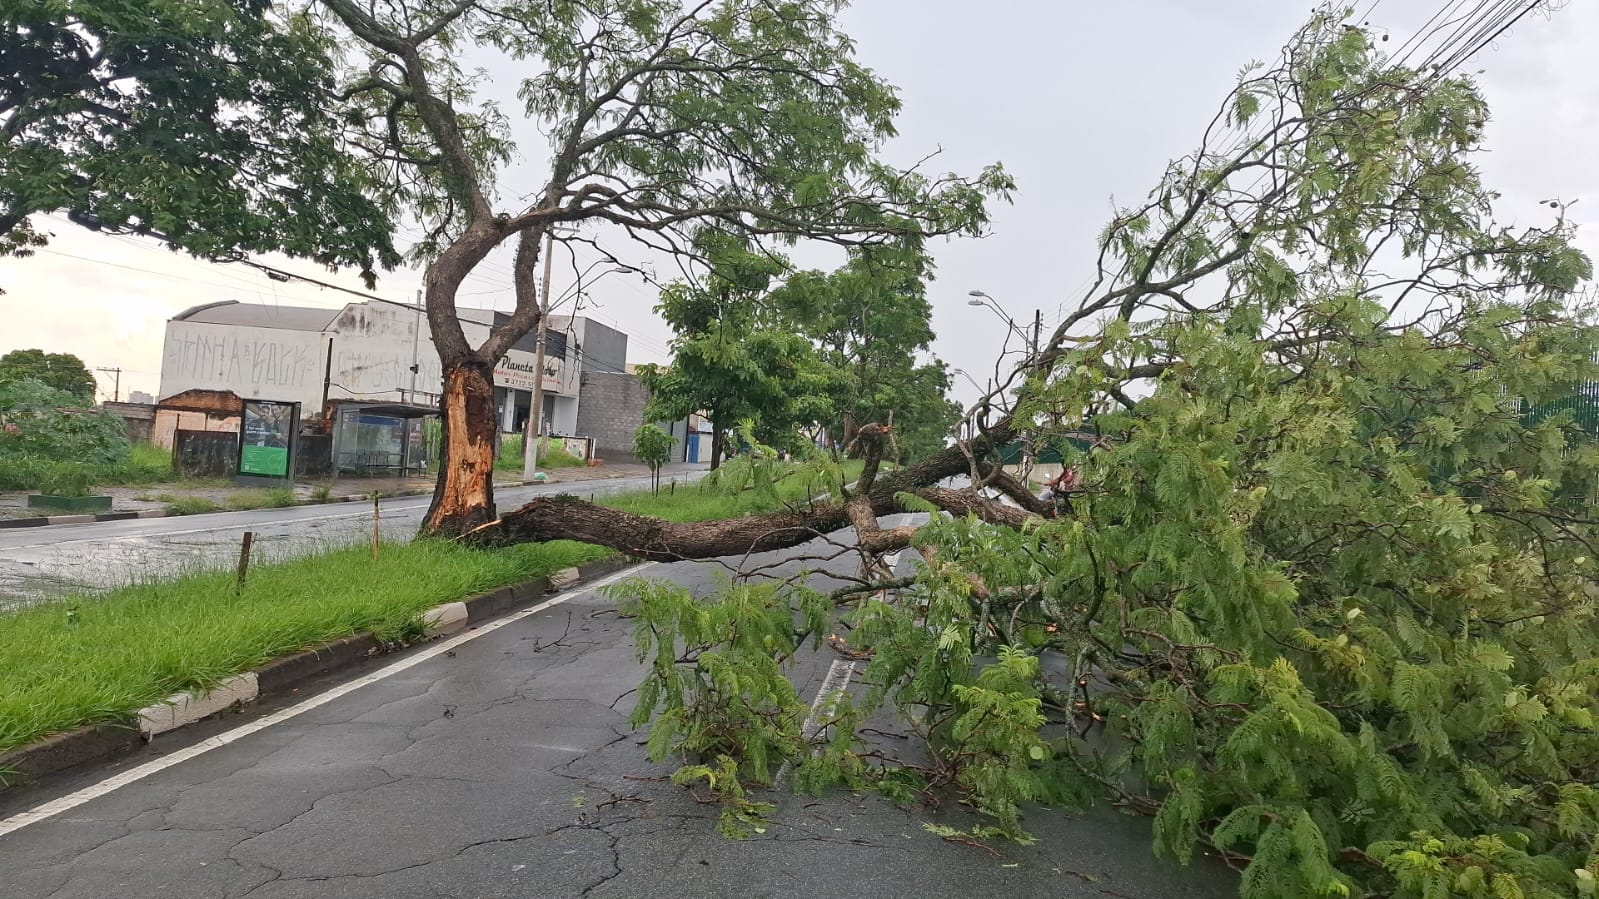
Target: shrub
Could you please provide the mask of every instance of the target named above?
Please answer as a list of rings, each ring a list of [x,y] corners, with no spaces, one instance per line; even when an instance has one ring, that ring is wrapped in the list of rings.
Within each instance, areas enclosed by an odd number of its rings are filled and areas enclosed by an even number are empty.
[[[85,405],[74,394],[52,388],[36,380],[22,379],[0,383],[0,460],[21,457],[105,465],[121,464],[130,460],[131,450],[123,421],[118,417]]]

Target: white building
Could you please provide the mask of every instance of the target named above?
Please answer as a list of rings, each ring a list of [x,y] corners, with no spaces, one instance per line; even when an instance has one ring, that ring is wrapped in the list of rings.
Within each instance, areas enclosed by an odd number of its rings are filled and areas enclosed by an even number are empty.
[[[338,310],[227,302],[195,306],[167,322],[159,394],[164,398],[192,389],[229,390],[243,398],[299,402],[304,420],[322,416],[324,402],[349,401],[434,406],[442,385],[441,364],[420,308],[386,301],[353,302]],[[608,357],[620,338],[617,360],[625,359],[626,335],[582,318],[553,318],[546,345],[544,430],[553,434],[572,434],[576,426],[585,331],[594,330]],[[497,364],[494,375],[496,405],[505,431],[519,430],[528,418],[535,367],[536,334],[521,339]],[[479,345],[507,315],[489,310],[462,309],[458,312],[468,341]]]

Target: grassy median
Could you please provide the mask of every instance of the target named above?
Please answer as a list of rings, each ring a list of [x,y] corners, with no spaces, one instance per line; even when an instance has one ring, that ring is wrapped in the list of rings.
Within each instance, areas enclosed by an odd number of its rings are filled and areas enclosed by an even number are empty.
[[[385,544],[375,562],[367,545],[252,568],[243,592],[236,590],[232,572],[200,572],[157,583],[132,585],[99,594],[63,597],[0,615],[0,752],[82,725],[112,721],[182,690],[203,688],[279,656],[369,629],[388,639],[415,639],[419,614],[433,606],[603,557],[610,550],[566,541],[477,551],[446,541],[422,540],[404,544]],[[754,491],[735,493],[696,486],[680,486],[656,496],[644,491],[598,498],[605,505],[679,521],[707,520],[769,510],[778,504]],[[812,479],[789,478],[777,484],[779,502],[801,499],[825,488]]]

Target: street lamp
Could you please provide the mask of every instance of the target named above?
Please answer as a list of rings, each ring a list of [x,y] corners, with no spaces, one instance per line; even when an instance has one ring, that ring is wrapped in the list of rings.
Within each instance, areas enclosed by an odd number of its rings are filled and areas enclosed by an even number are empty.
[[[1004,320],[1010,328],[1026,342],[1030,349],[1030,356],[1037,356],[1040,347],[1042,320],[1041,309],[1035,309],[1034,327],[1030,338],[1026,331],[1005,311],[993,297],[981,290],[974,289],[968,292],[970,306],[990,308]]]

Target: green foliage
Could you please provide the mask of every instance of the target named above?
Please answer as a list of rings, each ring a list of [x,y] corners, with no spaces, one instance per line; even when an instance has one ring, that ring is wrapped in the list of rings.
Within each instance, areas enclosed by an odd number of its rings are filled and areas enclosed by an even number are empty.
[[[208,497],[187,495],[179,496],[163,494],[157,496],[157,500],[166,503],[168,514],[178,516],[200,514],[206,514],[226,510],[224,505]]]
[[[673,437],[654,423],[646,423],[637,429],[634,436],[633,449],[635,456],[648,466],[656,479],[656,488],[658,492],[658,474],[661,467],[669,461],[674,444]]]
[[[38,349],[17,349],[0,356],[0,383],[31,379],[71,395],[82,405],[93,405],[97,382],[78,356],[64,353],[47,353]]]
[[[1527,415],[1595,381],[1599,331],[1576,290],[1592,273],[1565,220],[1516,231],[1491,220],[1493,194],[1470,163],[1487,110],[1470,81],[1392,67],[1363,30],[1320,12],[1272,70],[1250,70],[1228,107],[1234,120],[1279,123],[1263,140],[1208,147],[1174,164],[1146,204],[1121,211],[1104,233],[1102,285],[1065,324],[1086,333],[1057,344],[1048,376],[1029,378],[1015,419],[1058,441],[1089,420],[1106,439],[1077,461],[1082,484],[1063,513],[1014,529],[938,515],[917,536],[926,560],[898,602],[866,597],[853,614],[852,644],[872,650],[867,704],[891,699],[928,736],[943,774],[1011,834],[1021,804],[1066,805],[1090,790],[1155,814],[1155,847],[1186,861],[1201,844],[1225,848],[1243,861],[1242,896],[1548,897],[1592,894],[1599,871],[1599,594],[1593,589],[1599,526],[1586,501],[1599,487],[1599,446],[1566,415]]]
[[[947,367],[936,359],[924,361],[934,335],[930,326],[931,308],[926,298],[926,284],[931,278],[931,261],[923,251],[889,247],[853,248],[846,264],[832,273],[800,272],[789,278],[773,299],[791,322],[814,343],[822,360],[836,371],[831,399],[837,416],[826,423],[834,446],[847,447],[859,426],[874,422],[887,424],[892,416],[896,444],[903,459],[917,459],[943,447],[947,435],[959,416],[960,408],[945,397],[951,384]]]
[[[779,765],[800,754],[804,742],[800,730],[807,710],[781,668],[808,635],[819,643],[828,607],[825,598],[813,591],[772,584],[728,584],[713,601],[698,600],[685,589],[669,582],[634,579],[607,588],[609,595],[629,600],[625,610],[636,618],[635,639],[639,661],[650,666],[630,720],[636,728],[650,722],[649,757],[658,762],[677,754],[697,762],[723,757],[736,761],[736,776],[769,785]]]
[[[783,314],[767,289],[786,264],[722,233],[707,230],[696,238],[711,260],[713,269],[697,283],[679,282],[664,289],[657,310],[675,331],[671,366],[642,366],[639,373],[652,395],[646,418],[653,420],[677,420],[703,410],[724,433],[738,422],[752,422],[754,435],[765,442],[796,447],[805,442],[796,435],[801,428],[833,418],[832,396],[839,386],[838,374],[821,360],[814,348]]]
[[[495,463],[495,471],[521,473],[524,469],[523,448],[525,444],[525,436],[520,434],[502,435]],[[538,465],[540,469],[549,469],[582,467],[586,464],[582,459],[567,452],[563,443],[545,436],[539,448]]]
[[[310,16],[265,3],[222,0],[131,4],[102,0],[9,4],[7,52],[0,63],[0,113],[5,125],[4,152],[0,152],[0,253],[30,254],[47,237],[27,224],[28,214],[63,211],[90,227],[159,233],[177,247],[207,258],[237,252],[279,251],[332,264],[357,266],[370,277],[375,266],[396,264],[387,215],[373,198],[380,195],[351,152],[329,93],[336,47]]]
[[[32,379],[0,381],[0,465],[30,458],[102,465],[115,465],[129,461],[131,452],[123,421],[116,416],[90,407],[75,395]]]
[[[717,755],[714,765],[706,764],[685,765],[676,770],[672,776],[672,782],[687,786],[703,782],[710,788],[722,807],[718,827],[722,834],[731,839],[743,839],[766,831],[766,815],[776,806],[771,803],[750,801],[739,776],[739,765],[727,755]]]
[[[78,468],[85,470],[87,482],[92,485],[147,485],[173,480],[170,451],[140,443],[132,443],[130,458],[121,462],[105,464],[89,464],[40,458],[36,456],[0,456],[0,490],[38,490],[65,477]]]

